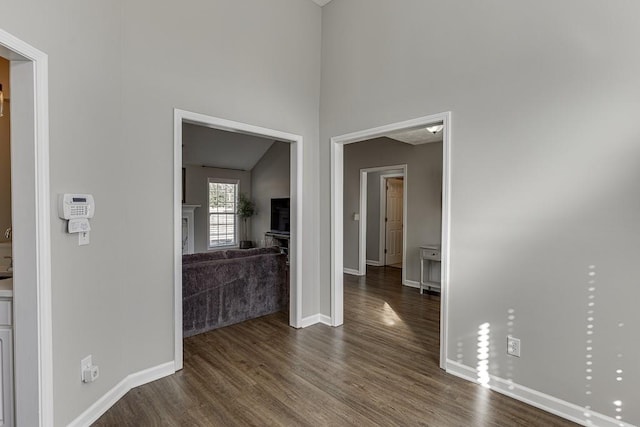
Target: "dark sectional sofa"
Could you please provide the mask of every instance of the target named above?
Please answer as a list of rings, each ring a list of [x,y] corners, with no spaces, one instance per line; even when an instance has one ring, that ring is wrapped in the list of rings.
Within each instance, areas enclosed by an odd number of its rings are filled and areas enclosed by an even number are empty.
[[[183,255],[182,279],[183,283],[183,336],[187,337],[225,326],[284,310],[288,310],[289,292],[286,258],[277,248],[260,248],[244,250],[238,249],[188,255]]]

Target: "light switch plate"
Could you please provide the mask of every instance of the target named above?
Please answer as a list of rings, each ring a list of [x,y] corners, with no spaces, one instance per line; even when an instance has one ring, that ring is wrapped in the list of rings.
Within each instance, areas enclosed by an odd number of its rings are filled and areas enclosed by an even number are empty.
[[[80,232],[78,233],[79,239],[79,246],[86,245],[88,245],[90,242],[90,234],[87,230],[87,232]]]

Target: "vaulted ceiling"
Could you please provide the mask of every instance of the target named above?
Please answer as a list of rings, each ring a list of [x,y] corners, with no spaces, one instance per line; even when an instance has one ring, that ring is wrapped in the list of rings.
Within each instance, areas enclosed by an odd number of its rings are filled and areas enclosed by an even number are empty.
[[[322,7],[323,6],[330,2],[332,0],[311,0],[315,3]]]
[[[252,169],[275,141],[260,137],[225,131],[192,124],[185,123],[183,127],[183,165],[194,165],[247,171]]]

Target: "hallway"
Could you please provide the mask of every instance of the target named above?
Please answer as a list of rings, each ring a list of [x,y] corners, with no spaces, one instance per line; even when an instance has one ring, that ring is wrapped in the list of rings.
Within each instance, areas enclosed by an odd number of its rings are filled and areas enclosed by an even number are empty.
[[[438,366],[439,344],[439,297],[419,294],[418,290],[400,286],[400,269],[369,266],[367,277],[345,276],[345,325],[339,328],[317,325],[301,330],[289,328],[284,312],[264,317],[185,339],[185,369],[174,375],[132,390],[97,422],[95,426],[235,426],[258,425],[307,426],[376,425],[471,426],[569,426],[574,424],[443,372]]]

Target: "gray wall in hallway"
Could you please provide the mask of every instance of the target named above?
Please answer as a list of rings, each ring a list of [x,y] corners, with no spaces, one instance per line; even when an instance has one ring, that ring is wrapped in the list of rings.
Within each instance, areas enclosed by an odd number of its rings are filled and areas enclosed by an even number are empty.
[[[612,402],[622,400],[622,420],[640,425],[640,405],[636,405],[639,380],[640,341],[628,339],[640,323],[638,278],[640,274],[640,123],[637,119],[640,108],[640,55],[635,54],[640,36],[640,2],[622,1],[611,4],[596,0],[541,1],[528,3],[499,0],[483,2],[416,0],[393,2],[382,0],[334,0],[323,8],[321,123],[321,206],[330,208],[330,137],[445,111],[452,111],[451,279],[449,297],[448,352],[455,360],[459,344],[464,350],[460,360],[471,367],[476,367],[478,326],[489,322],[491,330],[490,374],[511,378],[516,383],[615,418],[618,414]],[[329,282],[330,265],[329,215],[325,213],[321,227],[321,283]],[[506,357],[506,335],[510,332],[522,340],[522,358]],[[330,313],[328,285],[321,292],[323,314]],[[587,354],[594,362],[594,375],[588,380],[584,371]],[[589,302],[595,302],[593,323],[588,322]],[[624,371],[623,381],[615,381],[618,368]],[[591,351],[587,351],[586,339],[592,339]]]
[[[359,221],[353,221],[353,213],[359,212],[360,170],[366,168],[407,164],[407,175],[405,179],[408,197],[407,222],[405,226],[407,246],[406,255],[406,279],[415,282],[420,280],[420,267],[419,246],[426,243],[440,243],[441,225],[441,206],[440,202],[442,182],[442,143],[433,143],[414,146],[387,138],[380,138],[373,140],[345,145],[344,152],[344,267],[358,270],[359,236]]]

